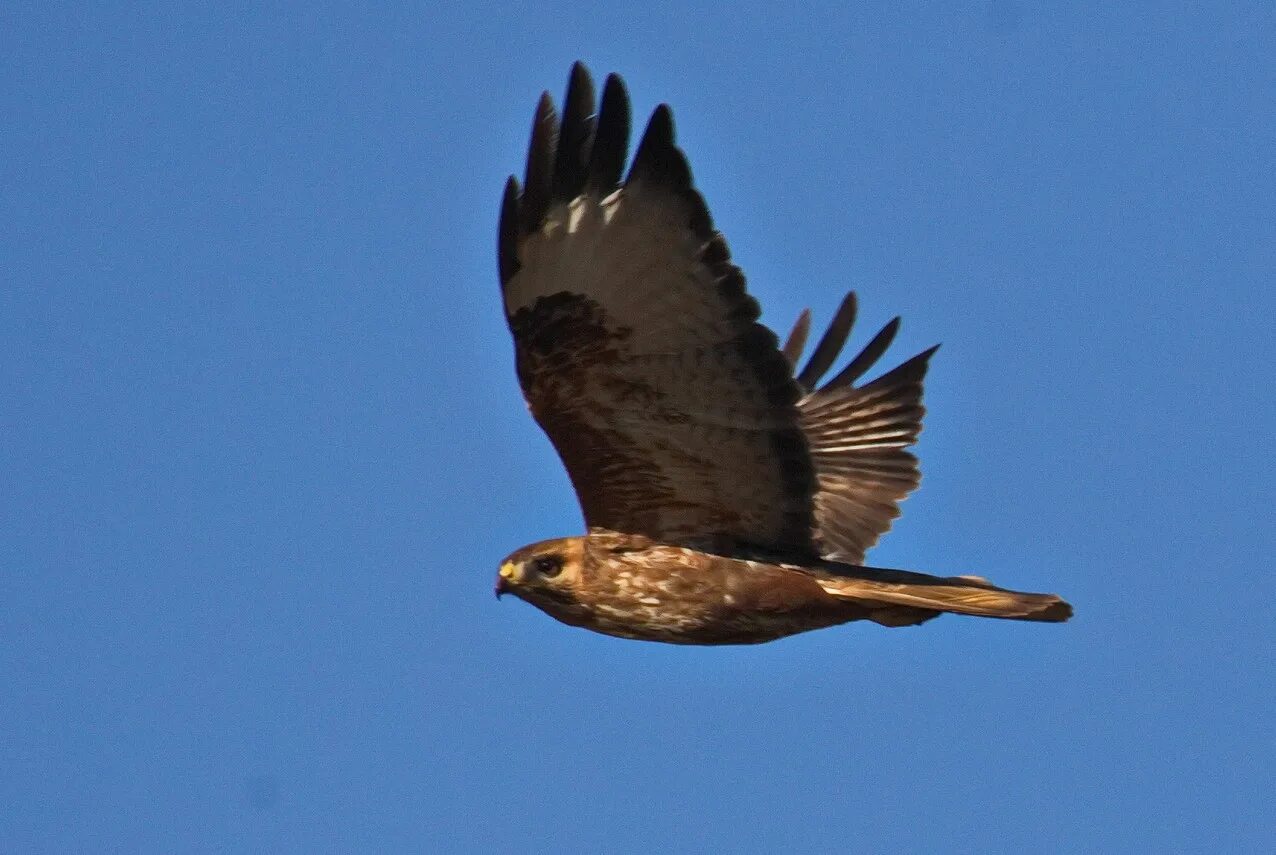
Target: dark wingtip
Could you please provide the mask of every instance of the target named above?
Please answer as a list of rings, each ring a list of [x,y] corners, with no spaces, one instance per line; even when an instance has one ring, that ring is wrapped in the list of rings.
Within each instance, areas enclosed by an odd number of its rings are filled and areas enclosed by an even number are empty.
[[[672,146],[675,138],[675,130],[672,112],[672,108],[666,103],[661,103],[652,111],[647,128],[644,134],[644,142],[650,140],[663,146]]]
[[[844,345],[855,322],[857,314],[857,298],[854,291],[850,291],[844,297],[827,329],[817,345],[810,359],[798,378],[798,382],[807,390],[812,390],[834,362]]]
[[[605,194],[620,184],[627,156],[631,129],[631,114],[628,96],[623,81],[619,75],[612,73],[606,78],[596,124],[595,136],[588,169],[590,183]]]
[[[902,382],[919,382],[923,380],[928,370],[930,357],[940,348],[938,344],[921,352],[862,387],[863,389],[878,388]]]
[[[652,114],[640,143],[628,176],[627,181],[648,181],[681,189],[689,189],[691,185],[690,169],[684,155],[675,146],[675,130],[671,107],[661,103]]]
[[[558,139],[557,116],[552,98],[546,90],[541,96],[536,109],[528,153],[521,206],[521,225],[524,233],[528,233],[538,226],[543,219],[551,201],[553,175]]]
[[[901,317],[897,316],[886,324],[848,365],[825,385],[824,389],[830,389],[842,386],[852,385],[872,367],[890,346],[897,334],[901,323]]]
[[[498,230],[498,268],[502,284],[507,283],[518,270],[517,253],[517,245],[519,238],[519,183],[512,174],[507,180],[502,201]]]
[[[787,360],[795,367],[800,359],[809,334],[811,315],[809,308],[802,310],[796,321],[782,349]]]
[[[580,194],[588,177],[590,156],[595,134],[595,94],[592,79],[586,67],[579,61],[573,65],[565,97],[553,171],[551,198],[555,201],[569,201]]]

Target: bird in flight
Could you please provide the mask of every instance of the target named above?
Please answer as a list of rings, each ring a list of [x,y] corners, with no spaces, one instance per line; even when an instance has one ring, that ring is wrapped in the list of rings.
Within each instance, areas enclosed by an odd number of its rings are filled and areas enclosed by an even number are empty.
[[[548,92],[537,105],[522,186],[509,178],[500,214],[498,258],[505,312],[514,341],[517,373],[529,409],[561,456],[582,508],[588,533],[526,545],[502,561],[495,592],[513,594],[567,624],[623,638],[700,645],[757,643],[860,619],[891,627],[919,624],[944,613],[1047,622],[1066,621],[1073,609],[1057,595],[1008,591],[975,576],[944,577],[862,566],[865,553],[898,515],[898,503],[920,483],[916,459],[908,450],[921,430],[923,379],[934,347],[861,384],[897,333],[896,318],[828,381],[820,382],[836,361],[856,317],[856,297],[849,293],[805,365],[797,371],[810,329],[810,313],[803,312],[784,345],[758,321],[760,312],[694,184],[667,105],[655,109],[626,173],[631,107],[622,80],[610,74],[598,102],[589,72],[578,62],[572,70],[560,120]]]

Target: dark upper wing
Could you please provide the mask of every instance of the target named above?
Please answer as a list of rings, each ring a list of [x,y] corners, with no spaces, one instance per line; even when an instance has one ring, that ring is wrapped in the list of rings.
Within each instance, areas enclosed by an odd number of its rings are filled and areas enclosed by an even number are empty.
[[[929,359],[938,347],[932,347],[863,386],[854,385],[880,358],[898,332],[899,318],[892,319],[832,380],[817,388],[820,379],[832,366],[847,339],[856,316],[855,294],[849,293],[798,378],[805,394],[798,406],[818,480],[818,492],[815,498],[816,538],[822,556],[851,564],[862,563],[864,554],[899,515],[899,503],[921,481],[916,458],[905,449],[915,442],[923,424],[922,387]],[[802,312],[783,350],[796,371],[809,331],[809,312]]]
[[[579,63],[573,69],[560,125],[548,93],[541,98],[534,123],[523,189],[512,177],[506,187],[500,227],[499,258],[506,313],[515,341],[519,379],[532,412],[557,449],[575,486],[587,524],[675,543],[718,538],[793,552],[813,552],[815,477],[796,406],[801,393],[772,333],[757,323],[759,311],[696,189],[683,153],[675,146],[671,113],[664,105],[655,110],[624,181],[630,105],[619,77],[608,77],[596,116],[592,81]]]

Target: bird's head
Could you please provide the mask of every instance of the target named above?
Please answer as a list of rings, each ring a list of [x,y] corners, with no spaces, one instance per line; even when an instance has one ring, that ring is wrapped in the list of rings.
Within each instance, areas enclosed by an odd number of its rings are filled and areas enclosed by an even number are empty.
[[[583,547],[582,538],[566,538],[545,541],[524,547],[511,554],[502,561],[494,590],[498,598],[506,593],[511,593],[560,618],[559,612],[577,605],[576,592],[582,581]]]

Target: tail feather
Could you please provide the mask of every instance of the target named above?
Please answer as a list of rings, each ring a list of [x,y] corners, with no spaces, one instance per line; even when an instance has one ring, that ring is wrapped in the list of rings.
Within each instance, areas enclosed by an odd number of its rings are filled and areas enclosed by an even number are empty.
[[[836,597],[856,602],[872,609],[870,618],[891,626],[919,623],[941,612],[1007,619],[1048,622],[1065,622],[1074,614],[1071,605],[1054,594],[1018,592],[1001,588],[975,576],[937,577],[907,571],[836,565],[836,569],[817,578],[825,591]]]

